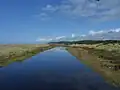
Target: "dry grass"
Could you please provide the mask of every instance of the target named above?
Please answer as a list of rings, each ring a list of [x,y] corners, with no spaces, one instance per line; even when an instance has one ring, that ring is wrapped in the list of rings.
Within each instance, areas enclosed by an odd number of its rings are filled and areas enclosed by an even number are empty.
[[[102,50],[100,49],[102,51],[97,50],[100,52],[96,52],[95,49],[93,47],[95,46],[91,47],[88,48],[88,45],[86,45],[84,46],[83,45],[81,49],[81,46],[74,47],[76,46],[72,47],[70,47],[69,46],[68,51],[79,59],[84,63],[93,68],[93,70],[101,74],[105,80],[113,84],[113,85],[120,86],[120,70],[115,71],[107,68],[102,67],[101,64],[101,59],[102,61],[106,60],[107,61],[106,59],[98,58],[98,57],[97,55],[99,54],[105,56],[111,57],[111,53],[105,52],[104,52],[103,48]],[[112,59],[115,58],[114,56]],[[87,46],[87,50],[86,47],[86,46]],[[94,53],[98,53],[96,54]],[[118,57],[117,59],[119,59]],[[120,57],[120,54],[119,55]]]
[[[101,58],[107,59],[110,60],[119,60],[120,58],[120,45],[118,43],[114,44],[105,44],[105,45],[101,43],[99,44],[94,44],[92,45],[88,44],[84,44],[70,45],[73,47],[79,47],[89,51],[89,52],[94,54],[100,57]]]
[[[8,55],[12,52],[14,52],[21,53],[25,51],[29,51],[33,50],[37,48],[40,48],[50,46],[48,45],[38,45],[32,44],[34,45],[29,45],[25,44],[27,45],[0,45],[0,55]]]
[[[72,46],[85,47],[97,49],[98,49],[102,50],[100,49],[105,50],[112,51],[115,50],[113,51],[117,50],[115,51],[120,51],[120,44],[118,43],[111,44],[113,43],[109,44],[105,44],[99,43],[101,44],[82,44],[70,45]]]
[[[52,48],[52,47],[47,44],[42,45],[44,44],[20,44],[22,45],[18,44],[20,45],[15,44],[13,45],[0,45],[0,66],[4,66],[11,62],[25,59],[26,58],[29,56],[29,57],[34,55],[35,54],[46,50]]]

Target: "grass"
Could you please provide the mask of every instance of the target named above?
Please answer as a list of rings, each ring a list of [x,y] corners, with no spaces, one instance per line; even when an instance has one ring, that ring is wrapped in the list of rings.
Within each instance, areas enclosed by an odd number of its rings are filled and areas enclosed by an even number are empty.
[[[73,47],[79,47],[89,51],[89,53],[95,54],[96,55],[100,57],[101,58],[111,60],[119,60],[120,58],[120,44],[116,43],[112,44],[105,44],[99,43],[101,44],[85,44],[71,45]]]
[[[99,48],[100,49],[96,49],[96,47],[91,45],[87,45],[81,46],[83,45],[79,46],[81,45],[77,46],[79,45],[76,46],[68,47],[68,49],[67,49],[70,53],[78,58],[82,62],[90,67],[92,67],[92,69],[100,74],[101,74],[106,81],[116,86],[120,86],[120,68],[119,70],[115,70],[109,69],[109,67],[106,68],[101,66],[103,62],[100,61],[110,61],[108,60],[116,61],[114,60],[120,61],[119,59],[120,55],[117,51],[119,49],[114,50],[116,49],[109,51],[111,50],[107,50],[110,48],[101,49],[100,47],[104,47],[103,46],[99,46]],[[108,67],[110,63],[106,62],[104,63],[108,63],[106,65],[108,64]],[[115,64],[111,63],[111,65],[117,65]],[[106,47],[107,47],[109,46],[104,46]],[[113,48],[115,48],[114,45]],[[101,55],[102,57],[102,58],[100,57]],[[116,64],[118,65],[119,63]]]
[[[35,55],[36,54],[40,52],[42,52],[51,48],[53,48],[53,47],[47,44],[43,45],[39,44],[22,44],[20,45],[0,45],[0,64],[1,68],[3,66],[5,66],[15,61],[23,61],[25,59]]]

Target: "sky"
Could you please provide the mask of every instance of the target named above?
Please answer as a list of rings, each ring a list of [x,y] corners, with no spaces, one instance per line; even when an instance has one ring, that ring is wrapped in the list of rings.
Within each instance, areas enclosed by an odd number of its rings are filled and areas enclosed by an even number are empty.
[[[74,37],[77,35],[84,35],[88,34],[92,32],[98,32],[101,30],[103,31],[111,29],[115,29],[120,28],[120,0],[99,0],[101,1],[93,0],[0,0],[0,43],[38,43],[51,41],[55,39],[56,40],[67,37]]]

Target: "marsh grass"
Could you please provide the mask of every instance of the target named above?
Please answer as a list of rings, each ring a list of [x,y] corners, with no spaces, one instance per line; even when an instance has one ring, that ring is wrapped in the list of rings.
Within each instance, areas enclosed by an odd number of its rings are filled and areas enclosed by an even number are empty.
[[[29,45],[0,45],[0,66],[5,66],[11,63],[16,61],[20,61],[20,62],[27,58],[28,58],[37,54],[38,53],[42,52],[49,49],[54,48],[52,46],[46,45],[38,45],[40,44],[35,45],[37,44],[31,45],[27,44]]]
[[[92,67],[92,69],[100,74],[101,74],[102,77],[109,83],[115,86],[120,87],[120,70],[115,70],[109,69],[109,67],[106,68],[101,66],[101,61],[108,61],[108,60],[108,57],[110,57],[111,57],[111,53],[109,54],[108,52],[104,52],[104,50],[95,50],[94,52],[94,48],[88,48],[87,46],[87,50],[85,46],[84,48],[78,47],[73,48],[75,47],[70,47],[66,49],[71,53],[71,54],[77,58],[83,63],[89,66],[90,67]],[[114,59],[119,61],[117,56],[117,58],[115,57],[112,58],[109,58],[110,59],[112,59],[114,62],[113,58]],[[102,55],[104,58],[100,58],[99,59],[98,54]],[[117,64],[110,64],[112,65],[118,65],[118,62]],[[110,63],[106,62],[105,63],[109,65]],[[117,52],[115,51],[113,55]],[[108,56],[107,59],[105,56]]]
[[[73,47],[78,47],[79,49],[79,47],[84,49],[88,51],[88,52],[96,55],[100,57],[98,58],[101,58],[111,60],[120,60],[120,44],[118,43],[111,44],[113,43],[109,44],[111,43],[107,44],[105,44],[99,43],[101,44],[92,44],[94,45],[90,44],[84,44],[70,45]]]

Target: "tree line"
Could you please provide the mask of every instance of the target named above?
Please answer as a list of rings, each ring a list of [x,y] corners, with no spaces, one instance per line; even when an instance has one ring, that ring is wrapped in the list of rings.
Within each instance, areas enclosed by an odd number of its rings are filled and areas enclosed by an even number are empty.
[[[50,42],[47,44],[63,44],[67,45],[74,44],[101,44],[99,43],[106,44],[112,44],[110,43],[115,44],[116,43],[120,44],[120,40],[82,40],[80,41],[66,41],[54,42]]]

